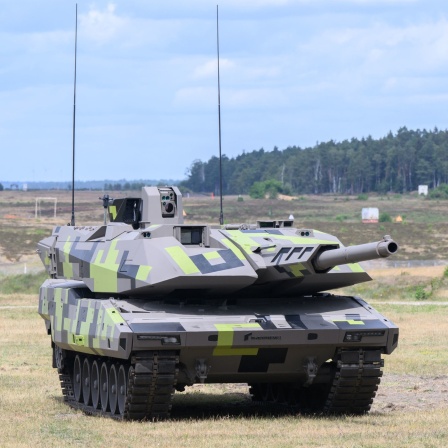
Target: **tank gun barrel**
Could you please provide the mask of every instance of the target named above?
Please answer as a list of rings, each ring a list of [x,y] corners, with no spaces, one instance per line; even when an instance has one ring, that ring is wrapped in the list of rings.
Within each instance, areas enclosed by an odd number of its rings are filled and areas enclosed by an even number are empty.
[[[398,251],[398,244],[387,234],[381,241],[346,247],[326,250],[320,253],[314,258],[313,263],[316,271],[325,271],[328,269],[341,264],[354,263],[381,258],[386,258]]]

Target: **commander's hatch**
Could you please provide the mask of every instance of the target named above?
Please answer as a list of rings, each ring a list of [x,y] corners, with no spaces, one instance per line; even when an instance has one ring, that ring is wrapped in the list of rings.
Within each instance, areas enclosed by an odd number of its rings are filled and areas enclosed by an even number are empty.
[[[142,206],[142,198],[123,198],[121,199],[113,199],[108,206],[109,218],[110,222],[120,222],[132,225],[134,229],[139,228],[139,224],[141,220]]]

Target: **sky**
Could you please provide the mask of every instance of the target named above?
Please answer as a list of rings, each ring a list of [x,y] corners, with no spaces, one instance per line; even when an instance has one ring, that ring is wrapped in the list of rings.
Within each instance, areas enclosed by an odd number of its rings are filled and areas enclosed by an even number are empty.
[[[230,157],[261,148],[311,147],[318,142],[367,137],[379,138],[404,126],[410,129],[446,129],[448,106],[448,9],[446,0],[221,0],[219,4],[219,20],[222,153]],[[192,162],[198,159],[205,161],[219,154],[216,23],[216,3],[205,0],[140,0],[90,1],[78,0],[77,80],[76,95],[76,180],[127,179],[185,179]],[[71,179],[74,90],[75,0],[0,0],[0,181],[66,181]]]

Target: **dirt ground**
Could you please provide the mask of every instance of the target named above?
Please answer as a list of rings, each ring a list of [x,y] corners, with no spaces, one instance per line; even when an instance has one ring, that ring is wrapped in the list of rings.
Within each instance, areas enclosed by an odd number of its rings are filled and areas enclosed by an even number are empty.
[[[321,196],[305,196],[295,200],[264,200],[252,199],[246,196],[242,202],[235,196],[224,196],[225,223],[255,223],[258,219],[267,220],[286,218],[292,214],[295,218],[295,225],[299,228],[313,228],[336,236],[346,245],[359,244],[378,240],[387,234],[391,235],[401,248],[393,260],[444,260],[448,251],[448,223],[446,219],[448,201],[429,201],[413,195],[388,196],[384,197],[372,197],[367,201],[361,201],[353,197]],[[70,221],[71,211],[71,196],[69,191],[3,191],[0,195],[0,256],[6,262],[22,262],[26,256],[34,253],[37,242],[50,234],[53,226],[62,225]],[[219,223],[219,200],[208,197],[184,197],[185,223]],[[76,224],[81,225],[91,224],[100,225],[103,221],[103,210],[99,197],[103,193],[99,191],[76,191]],[[361,224],[361,210],[365,207],[377,207],[394,218],[399,215],[405,219],[402,223],[388,222],[373,224]],[[40,208],[35,207],[38,197],[49,197],[57,199],[56,216],[53,201],[42,202]],[[113,197],[135,196],[137,192],[114,192]]]
[[[243,415],[247,416],[268,413],[279,415],[294,413],[295,411],[285,406],[277,405],[260,406],[260,403],[253,403],[246,384],[232,384],[208,385],[197,384],[187,388],[186,394],[176,393],[172,414],[173,419],[180,418],[185,414],[192,418],[202,415],[226,415],[230,416]],[[376,414],[384,414],[401,412],[406,413],[429,411],[441,408],[448,408],[448,375],[427,377],[411,374],[390,374],[386,372],[383,376],[375,399],[370,412]],[[205,395],[203,400],[192,400],[188,398],[191,393],[198,399],[198,395]],[[216,395],[216,389],[220,389],[221,393],[228,396],[222,401],[223,395]],[[214,393],[209,394],[211,387]]]
[[[263,219],[268,219],[272,216],[288,216],[293,212],[298,226],[317,228],[339,236],[345,244],[359,243],[377,240],[382,234],[391,233],[400,245],[400,251],[394,259],[405,260],[446,259],[448,251],[448,224],[446,220],[447,202],[422,201],[418,198],[373,198],[365,203],[353,199],[330,197],[309,197],[294,201],[263,201],[244,198],[244,202],[237,202],[236,198],[226,197],[227,219],[233,222],[254,222],[261,210]],[[4,192],[0,199],[0,271],[6,274],[16,273],[5,269],[14,264],[19,264],[17,274],[22,273],[26,264],[29,273],[33,268],[42,269],[35,251],[36,242],[50,234],[52,226],[66,223],[70,215],[70,196],[64,191],[48,192]],[[448,375],[424,376],[416,374],[388,374],[387,366],[372,407],[372,413],[428,411],[439,408],[448,408]],[[395,271],[388,269],[368,269],[373,278],[381,280],[381,284],[394,284],[399,277],[400,283],[412,286],[418,282],[425,284],[433,278],[442,276],[446,266],[432,266],[416,269],[400,268]],[[101,223],[103,215],[101,204],[98,198],[101,192],[77,192],[77,222],[81,224],[94,222]],[[233,414],[258,412],[250,400],[247,385],[222,385],[222,391],[233,396],[218,412]],[[183,201],[187,213],[186,222],[210,222],[212,218],[216,221],[219,212],[216,201],[206,198],[190,198]],[[386,223],[375,225],[364,225],[359,222],[360,210],[366,206],[376,206],[394,216],[398,214],[407,216],[404,224]],[[35,200],[37,196],[53,196],[58,198],[57,218],[53,217],[53,203],[47,204],[37,218],[35,211]],[[185,407],[190,415],[194,414],[193,410],[196,406],[186,400],[179,394],[177,405],[173,409],[174,415]],[[204,412],[204,407],[210,407],[210,413],[217,412],[216,402],[208,400],[197,405],[198,414]],[[188,391],[207,394],[207,386],[195,385]],[[448,292],[442,295],[438,290],[439,300],[447,300]]]
[[[380,384],[376,397],[372,406],[372,412],[382,412],[380,413],[399,411],[404,411],[409,412],[414,411],[431,410],[437,408],[448,408],[448,375],[429,377],[424,377],[417,375],[405,374],[391,374],[385,373]]]

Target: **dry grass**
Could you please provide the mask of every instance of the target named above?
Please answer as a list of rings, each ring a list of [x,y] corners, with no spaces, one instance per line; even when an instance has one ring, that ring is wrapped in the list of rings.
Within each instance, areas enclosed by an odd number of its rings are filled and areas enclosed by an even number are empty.
[[[390,268],[384,268],[369,270],[370,275],[374,278],[379,278],[396,279],[398,275],[402,277],[411,276],[414,278],[421,278],[425,280],[430,280],[435,277],[439,277],[443,276],[446,266],[430,266],[428,267],[404,267],[392,269]]]
[[[46,334],[43,322],[34,309],[22,307],[37,305],[37,296],[2,295],[0,299],[0,306],[16,306],[16,308],[0,308],[0,331],[3,337],[0,349],[0,426],[2,430],[1,447],[50,447],[73,446],[96,447],[209,447],[388,447],[392,445],[399,447],[445,447],[448,443],[448,406],[427,406],[421,413],[407,407],[387,412],[378,405],[370,415],[363,417],[326,417],[294,415],[284,409],[256,407],[251,403],[244,385],[199,385],[182,394],[176,394],[172,420],[164,422],[128,423],[87,416],[66,406],[62,400],[56,372],[51,367],[50,340]],[[398,350],[386,359],[386,376],[392,374],[405,381],[408,374],[431,375],[445,375],[448,362],[448,329],[447,308],[432,306],[401,306],[385,304],[377,307],[400,326],[400,345]],[[406,397],[397,395],[395,405],[403,404]]]
[[[35,306],[37,311],[37,299],[36,294],[29,294],[17,293],[15,294],[0,294],[0,307],[5,306]]]
[[[380,269],[369,269],[368,272],[373,280],[368,282],[333,291],[336,293],[359,296],[369,301],[414,301],[419,300],[421,304],[427,301],[447,301],[448,297],[448,271],[446,266],[432,266],[430,267],[396,268]]]
[[[224,211],[225,223],[254,223],[259,219],[284,219],[293,213],[297,227],[314,228],[338,236],[345,245],[376,241],[386,234],[391,234],[400,245],[400,251],[393,259],[444,259],[448,251],[448,224],[446,220],[447,201],[429,201],[414,195],[374,196],[367,200],[359,201],[356,197],[326,196],[316,196],[308,195],[292,201],[280,200],[257,200],[244,196],[244,202],[238,202],[236,196],[224,196]],[[0,262],[30,260],[29,256],[33,254],[37,242],[50,233],[53,226],[66,224],[70,220],[71,198],[70,191],[4,191],[0,193]],[[184,208],[187,214],[186,223],[219,223],[219,198],[200,197],[184,198]],[[103,220],[103,209],[98,198],[102,193],[98,191],[80,191],[75,193],[76,203],[76,221],[77,225],[101,224]],[[378,207],[381,212],[389,213],[393,217],[399,215],[405,218],[403,223],[360,224],[361,212],[362,207]],[[43,208],[42,216],[35,220],[35,200],[37,196],[58,197],[57,219],[53,218],[53,205],[49,204]],[[139,193],[133,192],[116,192],[111,196],[118,197],[131,196]]]
[[[327,417],[295,415],[283,408],[257,407],[251,403],[245,385],[197,385],[175,396],[172,420],[164,422],[125,423],[85,415],[66,406],[62,400],[57,374],[51,366],[50,340],[46,333],[44,323],[37,313],[37,295],[0,294],[0,330],[2,337],[0,348],[0,447],[51,447],[72,446],[95,447],[258,447],[443,447],[448,446],[448,388],[441,388],[438,400],[428,401],[424,393],[436,377],[446,378],[448,361],[448,307],[427,304],[416,306],[378,302],[415,301],[414,290],[420,285],[429,288],[434,278],[443,278],[444,267],[370,271],[374,281],[351,288],[349,292],[367,299],[400,327],[399,349],[386,359],[385,376],[372,412],[364,417]],[[376,240],[385,233],[391,233],[404,249],[396,259],[446,258],[448,251],[448,225],[446,221],[446,204],[409,197],[374,198],[368,201],[358,201],[354,198],[308,197],[295,201],[265,201],[245,199],[242,203],[231,197],[225,198],[225,214],[227,222],[253,222],[257,219],[283,217],[293,213],[300,226],[317,228],[338,235],[345,244]],[[10,260],[33,260],[35,243],[51,231],[51,226],[68,222],[70,213],[69,193],[62,191],[42,194],[34,192],[3,192],[0,198],[0,262]],[[219,213],[217,200],[206,198],[190,198],[185,201],[188,222],[217,222]],[[78,192],[77,224],[98,223],[102,222],[102,210],[98,192]],[[358,223],[361,207],[376,206],[392,215],[406,215],[405,224],[363,225]],[[38,196],[58,196],[58,218],[53,220],[51,206],[40,220],[34,220],[34,198]],[[430,299],[439,302],[448,298],[448,286],[442,281]],[[407,405],[411,397],[418,406]],[[415,389],[423,385],[421,394]]]
[[[446,375],[448,363],[448,339],[443,335],[448,335],[448,307],[433,305],[416,306],[408,305],[382,305],[375,306],[400,328],[399,349],[386,359],[387,371],[395,373],[416,373],[420,375]]]

